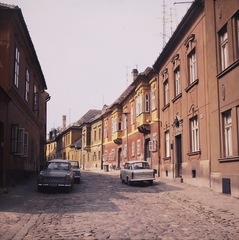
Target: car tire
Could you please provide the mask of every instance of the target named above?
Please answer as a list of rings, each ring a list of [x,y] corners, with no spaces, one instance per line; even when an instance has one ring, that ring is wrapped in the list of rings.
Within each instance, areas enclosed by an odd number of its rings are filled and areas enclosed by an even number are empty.
[[[42,192],[43,191],[43,187],[39,186],[38,187],[38,192]]]
[[[153,180],[149,180],[149,185],[152,186],[153,184]]]
[[[128,187],[129,186],[131,186],[131,180],[130,182],[128,177],[127,180]]]
[[[122,177],[123,176],[120,176],[122,183],[126,183],[125,182]]]

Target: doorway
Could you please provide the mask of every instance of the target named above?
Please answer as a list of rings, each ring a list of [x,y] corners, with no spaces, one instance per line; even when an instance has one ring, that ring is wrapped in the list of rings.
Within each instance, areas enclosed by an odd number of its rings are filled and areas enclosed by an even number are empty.
[[[122,148],[119,148],[118,151],[118,166],[117,167],[121,169],[123,167],[122,156]]]
[[[179,135],[177,135],[175,139],[176,143],[176,163],[175,161],[176,165],[176,177],[182,177],[182,142],[181,138],[182,140],[181,134]]]

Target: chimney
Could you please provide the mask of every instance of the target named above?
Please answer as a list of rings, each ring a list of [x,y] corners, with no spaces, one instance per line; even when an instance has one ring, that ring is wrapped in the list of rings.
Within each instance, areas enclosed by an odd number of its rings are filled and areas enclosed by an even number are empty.
[[[63,132],[66,128],[66,115],[63,115],[62,118],[62,130]]]
[[[133,69],[131,73],[132,78],[132,82],[137,78],[138,74],[138,70],[137,69]]]

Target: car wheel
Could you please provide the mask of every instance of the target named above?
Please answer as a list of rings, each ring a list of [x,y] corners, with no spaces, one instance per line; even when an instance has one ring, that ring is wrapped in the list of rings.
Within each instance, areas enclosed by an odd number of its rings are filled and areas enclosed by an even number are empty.
[[[150,186],[154,185],[153,184],[153,180],[150,180],[149,183]]]
[[[130,183],[129,178],[127,178],[127,182],[128,186],[131,186],[131,181]]]
[[[126,183],[125,182],[122,177],[122,175],[120,175],[120,176],[122,183]]]
[[[40,186],[38,186],[38,192],[42,192],[43,190],[44,189]]]

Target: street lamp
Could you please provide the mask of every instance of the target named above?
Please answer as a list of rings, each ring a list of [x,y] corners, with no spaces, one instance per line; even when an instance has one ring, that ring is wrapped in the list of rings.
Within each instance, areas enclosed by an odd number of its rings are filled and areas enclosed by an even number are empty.
[[[128,114],[131,114],[128,112],[123,112],[124,116],[125,114],[126,120],[126,146],[127,150],[126,154],[127,158],[127,161],[129,161],[129,156],[128,151],[129,153],[128,148]]]

